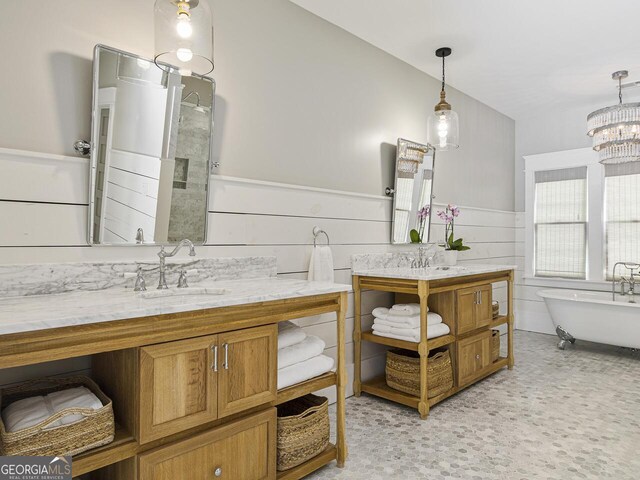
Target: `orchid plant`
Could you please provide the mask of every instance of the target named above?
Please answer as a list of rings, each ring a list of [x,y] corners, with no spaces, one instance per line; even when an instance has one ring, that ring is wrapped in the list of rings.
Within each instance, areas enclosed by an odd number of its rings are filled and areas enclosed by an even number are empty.
[[[423,243],[424,235],[424,231],[427,224],[427,219],[430,214],[430,205],[426,205],[420,209],[417,214],[417,221],[418,219],[417,229],[411,229],[410,234],[411,243],[415,243],[419,244]]]
[[[460,210],[458,206],[449,204],[444,211],[438,211],[437,214],[439,218],[445,222],[445,243],[440,246],[444,246],[446,250],[465,251],[470,249],[470,247],[463,245],[463,239],[461,238],[454,240],[454,226],[455,220],[460,214]]]

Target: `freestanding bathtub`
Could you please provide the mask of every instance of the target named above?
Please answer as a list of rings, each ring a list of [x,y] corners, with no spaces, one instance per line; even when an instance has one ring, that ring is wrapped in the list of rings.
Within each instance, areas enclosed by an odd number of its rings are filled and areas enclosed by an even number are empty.
[[[557,289],[540,290],[536,293],[544,299],[560,339],[559,348],[563,349],[568,341],[574,342],[576,338],[583,340],[631,348],[640,348],[640,303],[629,303],[629,296],[616,295],[616,301],[612,301],[612,293]],[[640,296],[635,296],[636,301],[640,302]]]

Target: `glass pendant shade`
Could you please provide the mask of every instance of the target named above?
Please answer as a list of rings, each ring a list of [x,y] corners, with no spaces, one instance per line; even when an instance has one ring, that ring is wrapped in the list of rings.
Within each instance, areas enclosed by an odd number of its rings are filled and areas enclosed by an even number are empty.
[[[155,63],[166,72],[176,68],[182,76],[188,76],[193,74],[206,75],[214,70],[213,57],[213,32],[211,11],[207,0],[156,0],[154,11],[155,37]]]
[[[587,116],[588,135],[593,138],[593,149],[600,155],[600,164],[616,164],[640,161],[640,103],[622,103],[622,80],[628,76],[627,70],[613,73],[612,78],[619,82],[619,104],[598,110]]]
[[[433,113],[428,119],[428,143],[435,147],[439,151],[446,151],[451,148],[454,149],[459,147],[459,123],[458,114],[452,110],[440,110]]]

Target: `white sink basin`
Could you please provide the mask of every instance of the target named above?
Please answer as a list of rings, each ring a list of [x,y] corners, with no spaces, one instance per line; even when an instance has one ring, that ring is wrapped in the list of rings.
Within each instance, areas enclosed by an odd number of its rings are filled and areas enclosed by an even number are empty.
[[[137,293],[138,297],[144,299],[152,299],[173,297],[194,296],[209,296],[222,295],[228,293],[226,289],[207,287],[188,287],[180,289],[174,288],[162,290],[151,290]]]

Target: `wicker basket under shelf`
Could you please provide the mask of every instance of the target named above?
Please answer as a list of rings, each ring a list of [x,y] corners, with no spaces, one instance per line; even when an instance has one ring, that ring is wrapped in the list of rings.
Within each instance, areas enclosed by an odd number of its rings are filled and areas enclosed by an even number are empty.
[[[277,441],[277,470],[281,471],[290,469],[301,464],[323,452],[329,444],[330,430],[330,423],[328,411],[328,398],[308,394],[302,397],[290,401],[278,406]]]
[[[95,394],[104,406],[96,410],[85,408],[68,408],[29,428],[13,432],[7,432],[0,417],[0,454],[7,456],[21,455],[26,456],[52,455],[59,456],[75,455],[112,442],[115,434],[114,415],[111,401],[92,380],[84,375],[64,378],[50,378],[31,381],[4,389],[0,393],[0,404],[1,408],[21,399],[48,394],[57,391],[83,386]],[[69,414],[81,415],[85,418],[71,424],[48,429],[44,427]]]
[[[500,316],[500,306],[498,301],[493,301],[492,306],[492,313],[493,319],[495,319]]]
[[[415,396],[420,396],[420,359],[417,352],[402,350],[391,350],[386,353],[386,382],[389,387]],[[447,348],[432,351],[428,359],[427,378],[428,398],[433,398],[450,390],[453,386],[453,374],[451,358]]]
[[[491,345],[491,353],[492,363],[498,360],[500,356],[500,330],[492,330]]]

